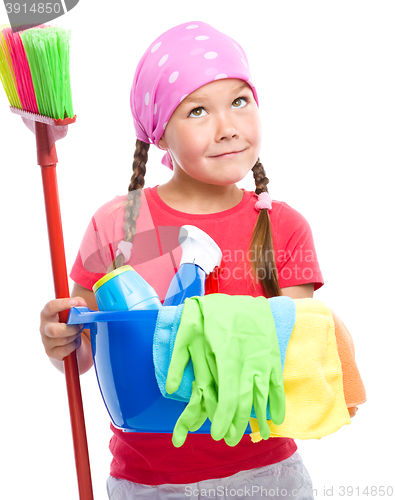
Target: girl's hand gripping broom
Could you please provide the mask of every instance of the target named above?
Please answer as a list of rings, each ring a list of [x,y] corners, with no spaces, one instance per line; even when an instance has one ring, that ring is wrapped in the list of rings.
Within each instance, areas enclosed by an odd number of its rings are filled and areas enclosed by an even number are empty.
[[[61,28],[44,26],[15,33],[9,27],[1,26],[0,31],[0,76],[11,106],[11,112],[21,115],[25,124],[36,134],[37,160],[41,167],[52,267],[56,298],[69,298],[69,291],[56,174],[57,158],[55,144],[56,140],[63,138],[67,133],[68,124],[73,123],[76,119],[73,113],[69,72],[69,44],[70,32]],[[78,483],[80,500],[92,500],[93,496],[84,416],[76,353],[75,351],[64,359],[65,374],[68,396]],[[64,311],[59,314],[60,322],[67,323],[68,312]]]

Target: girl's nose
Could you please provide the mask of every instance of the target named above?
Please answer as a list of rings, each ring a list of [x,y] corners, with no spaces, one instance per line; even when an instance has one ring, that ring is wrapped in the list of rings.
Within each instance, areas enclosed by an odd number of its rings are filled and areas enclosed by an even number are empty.
[[[234,123],[231,118],[226,114],[217,117],[217,123],[216,140],[220,142],[221,141],[225,141],[233,138],[237,138],[239,135]]]

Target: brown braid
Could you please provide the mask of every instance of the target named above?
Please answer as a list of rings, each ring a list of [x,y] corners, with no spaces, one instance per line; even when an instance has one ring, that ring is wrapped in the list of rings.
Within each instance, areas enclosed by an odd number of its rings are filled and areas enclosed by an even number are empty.
[[[136,147],[134,155],[133,168],[133,174],[128,189],[128,201],[125,207],[125,215],[124,230],[125,234],[124,241],[128,242],[132,242],[136,233],[136,224],[141,204],[141,190],[144,186],[145,182],[146,165],[148,160],[148,152],[150,145],[137,139],[136,142]],[[113,261],[107,273],[122,266],[124,262],[124,256],[120,253]]]
[[[255,259],[252,262],[252,266],[260,283],[261,283],[268,297],[278,296],[282,295],[278,280],[274,252],[273,242],[269,214],[267,209],[262,209],[259,213],[253,232],[250,243],[250,250],[252,255],[255,255]],[[257,162],[252,169],[255,181],[256,187],[255,193],[258,195],[263,192],[268,192],[267,185],[270,181],[267,177],[263,166],[258,158]]]

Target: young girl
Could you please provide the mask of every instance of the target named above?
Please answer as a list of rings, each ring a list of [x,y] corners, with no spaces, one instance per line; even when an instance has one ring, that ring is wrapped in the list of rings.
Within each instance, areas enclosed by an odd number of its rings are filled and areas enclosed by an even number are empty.
[[[283,202],[271,201],[267,192],[268,179],[259,158],[261,131],[257,92],[252,82],[247,57],[237,42],[203,22],[191,22],[177,26],[161,35],[146,51],[137,67],[131,94],[131,106],[137,138],[132,177],[127,196],[117,197],[97,210],[87,229],[71,273],[75,283],[71,299],[52,300],[42,309],[40,329],[46,352],[56,366],[62,368],[62,359],[76,348],[81,374],[92,366],[89,331],[58,323],[57,312],[77,305],[97,309],[92,285],[107,272],[126,264],[132,265],[155,289],[162,301],[180,260],[180,250],[177,240],[180,225],[189,224],[201,228],[215,240],[224,254],[219,277],[219,292],[231,295],[310,297],[323,283],[309,225],[299,213]],[[113,457],[108,484],[109,499],[205,497],[225,496],[226,488],[236,490],[238,497],[312,499],[312,484],[293,440],[288,438],[273,438],[254,444],[246,434],[235,448],[213,440],[210,435],[190,434],[182,448],[173,447],[171,434],[125,433],[112,426],[113,435],[110,446]],[[173,176],[167,184],[143,189],[150,143],[166,151],[162,162],[173,170]],[[252,170],[256,186],[255,193],[239,189],[236,184]]]

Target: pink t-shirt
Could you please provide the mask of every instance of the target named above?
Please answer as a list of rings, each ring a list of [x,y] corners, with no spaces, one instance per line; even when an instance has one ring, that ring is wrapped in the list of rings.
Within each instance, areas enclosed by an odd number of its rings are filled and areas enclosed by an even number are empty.
[[[145,188],[141,197],[140,215],[137,220],[137,232],[133,242],[130,258],[125,264],[130,264],[157,292],[162,302],[181,259],[181,248],[178,242],[179,227],[186,224],[197,226],[211,236],[221,248],[223,255],[223,268],[219,277],[219,292],[231,295],[264,296],[261,285],[254,279],[250,263],[253,256],[248,251],[251,235],[258,214],[254,206],[257,198],[254,192],[245,191],[242,201],[233,208],[219,213],[198,215],[179,212],[166,205],[159,197],[156,188]],[[284,460],[294,453],[297,444],[290,438],[273,438],[253,444],[247,434],[236,447],[228,447],[223,441],[215,442],[210,435],[190,434],[182,447],[176,449],[171,442],[171,434],[125,433],[111,426],[114,433],[109,446],[113,456],[110,472],[112,476],[144,484],[187,483],[229,476],[240,471],[264,466]],[[311,230],[307,222],[300,214],[285,203],[274,201],[270,215],[279,283],[281,288],[314,282],[315,290],[322,286],[323,281],[316,255]],[[88,289],[107,272],[117,250],[118,245],[124,238],[124,205],[127,195],[117,197],[99,208],[92,218],[84,237],[70,276],[75,282]]]

